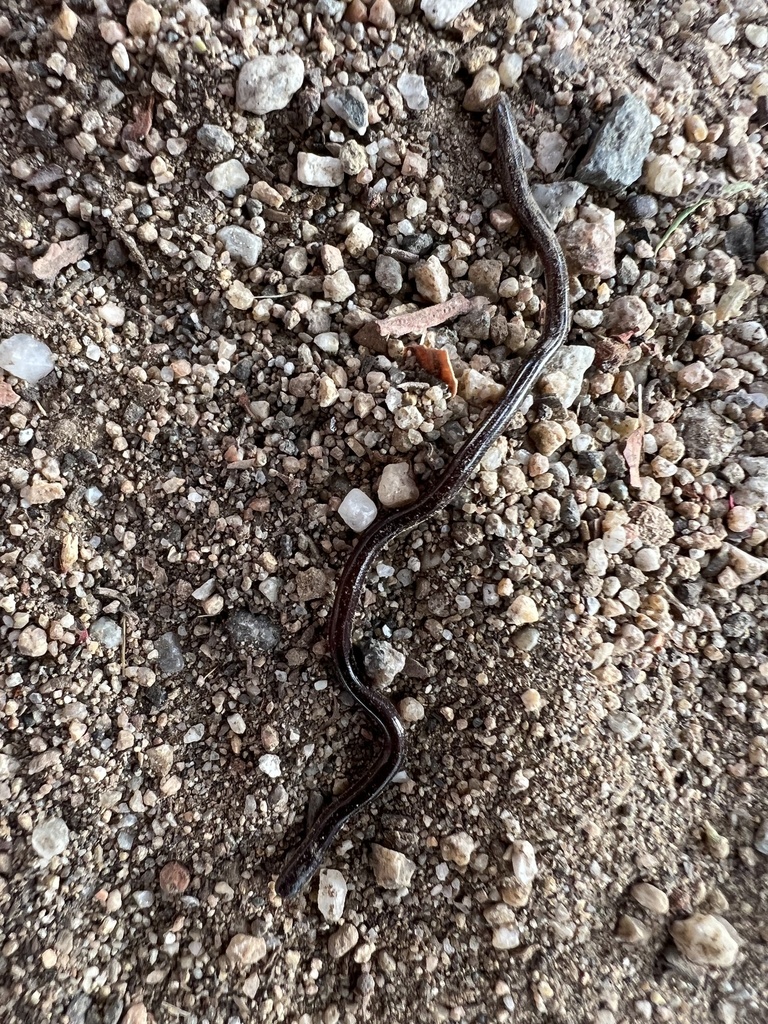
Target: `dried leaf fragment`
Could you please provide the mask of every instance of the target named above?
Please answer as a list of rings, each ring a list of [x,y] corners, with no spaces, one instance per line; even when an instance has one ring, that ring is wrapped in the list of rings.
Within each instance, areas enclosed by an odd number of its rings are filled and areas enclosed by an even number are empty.
[[[452,397],[457,396],[458,384],[448,354],[444,349],[432,348],[421,345],[411,345],[406,350],[406,355],[411,354],[424,370],[446,384]]]

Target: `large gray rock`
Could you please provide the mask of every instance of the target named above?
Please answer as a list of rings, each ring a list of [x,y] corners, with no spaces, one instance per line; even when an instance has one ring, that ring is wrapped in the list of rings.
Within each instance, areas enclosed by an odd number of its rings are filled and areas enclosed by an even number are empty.
[[[621,98],[612,109],[597,132],[587,153],[577,171],[577,178],[587,184],[610,191],[617,191],[639,179],[642,173],[644,161],[651,148],[653,127],[650,111],[643,101],[629,94]]]

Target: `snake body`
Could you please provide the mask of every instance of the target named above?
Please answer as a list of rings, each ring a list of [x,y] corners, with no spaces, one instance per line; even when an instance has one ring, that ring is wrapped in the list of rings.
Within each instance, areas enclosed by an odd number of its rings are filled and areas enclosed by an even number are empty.
[[[405,731],[393,703],[365,681],[365,672],[352,647],[353,620],[361,602],[367,576],[383,549],[398,536],[417,527],[448,505],[464,486],[494,442],[506,429],[550,360],[567,338],[569,326],[568,277],[564,255],[551,227],[534,200],[527,182],[522,147],[509,101],[503,94],[496,102],[493,115],[498,144],[499,170],[504,192],[521,226],[529,232],[544,267],[546,286],[546,311],[541,339],[506,388],[505,393],[480,426],[471,434],[439,477],[414,504],[384,514],[362,533],[339,578],[328,626],[329,651],[338,678],[361,706],[380,738],[378,753],[361,776],[321,812],[299,845],[291,852],[275,884],[276,893],[285,899],[297,895],[319,869],[327,849],[346,822],[385,788],[404,763]]]

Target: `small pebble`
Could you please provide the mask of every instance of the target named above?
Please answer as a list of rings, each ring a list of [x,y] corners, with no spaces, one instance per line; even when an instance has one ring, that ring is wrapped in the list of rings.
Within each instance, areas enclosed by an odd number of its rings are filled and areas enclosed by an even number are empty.
[[[20,632],[17,642],[18,653],[24,657],[37,658],[43,657],[47,653],[48,647],[48,638],[46,632],[42,628],[32,625],[28,625]]]
[[[468,866],[472,854],[475,848],[475,842],[467,832],[459,832],[440,840],[440,846],[441,854],[445,861],[455,864],[460,867]]]
[[[115,650],[122,646],[123,632],[121,626],[111,618],[107,617],[99,617],[91,626],[89,631],[91,639],[97,642],[104,648],[108,650]]]
[[[335,187],[341,185],[344,180],[344,169],[340,159],[330,156],[321,156],[306,152],[299,152],[297,160],[297,178],[303,184],[316,187]]]
[[[634,885],[631,890],[631,894],[635,901],[650,912],[659,916],[663,916],[669,913],[670,906],[668,895],[652,883],[641,882]]]
[[[357,944],[359,937],[358,930],[355,925],[351,923],[347,923],[329,936],[328,943],[328,952],[331,957],[335,959],[339,959],[351,951]]]
[[[425,111],[429,105],[429,98],[426,87],[425,81],[422,75],[403,72],[397,80],[397,87],[409,109],[416,112]]]
[[[419,489],[413,477],[409,463],[390,463],[383,468],[377,491],[377,495],[382,506],[386,508],[398,508],[413,503],[419,496]]]
[[[249,176],[240,160],[233,158],[219,164],[206,174],[206,179],[213,189],[228,197],[232,198],[248,184]]]
[[[159,11],[144,0],[133,0],[128,9],[126,17],[126,26],[130,34],[136,38],[147,38],[157,34],[161,24],[161,16]]]
[[[377,518],[377,507],[371,498],[358,488],[353,488],[347,494],[339,506],[338,514],[350,528],[359,533],[363,531]]]
[[[190,874],[186,867],[176,861],[171,861],[164,865],[159,874],[159,882],[161,890],[168,894],[174,895],[184,893],[189,886],[191,878]]]

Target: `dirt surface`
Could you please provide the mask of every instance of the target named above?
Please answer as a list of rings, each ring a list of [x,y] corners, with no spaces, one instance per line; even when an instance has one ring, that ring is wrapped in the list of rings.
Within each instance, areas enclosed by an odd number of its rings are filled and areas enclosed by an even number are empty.
[[[33,384],[0,359],[0,920],[0,1019],[88,1024],[387,1021],[734,1022],[768,1020],[768,661],[768,458],[766,365],[768,6],[765,2],[478,2],[443,29],[411,2],[271,4],[75,2],[6,2],[0,15],[0,339],[29,334],[49,347],[55,370]],[[473,481],[445,513],[390,547],[369,583],[358,639],[375,640],[408,728],[407,774],[346,828],[325,861],[347,898],[335,911],[318,899],[318,880],[288,905],[274,896],[274,878],[317,807],[360,771],[376,741],[331,674],[324,623],[354,533],[336,511],[351,487],[376,497],[383,465],[406,462],[423,490],[483,413],[465,377],[455,400],[396,346],[374,353],[353,341],[365,320],[440,301],[439,291],[486,294],[489,308],[412,340],[447,348],[457,372],[505,383],[541,328],[542,269],[500,195],[487,108],[499,88],[510,92],[537,182],[574,181],[598,129],[627,92],[650,110],[649,157],[628,186],[590,190],[561,212],[560,235],[572,269],[573,345],[588,349],[591,366],[554,372]],[[237,108],[240,67],[260,54],[285,52],[304,61],[294,90],[270,76],[279,107],[263,114]],[[361,86],[371,124],[360,134],[323,104],[333,90]],[[342,159],[341,183],[326,188],[297,179],[299,153]],[[401,73],[424,75],[427,109],[409,110]],[[210,173],[236,158],[246,174],[229,195]],[[414,873],[401,888],[385,888],[374,857]]]

